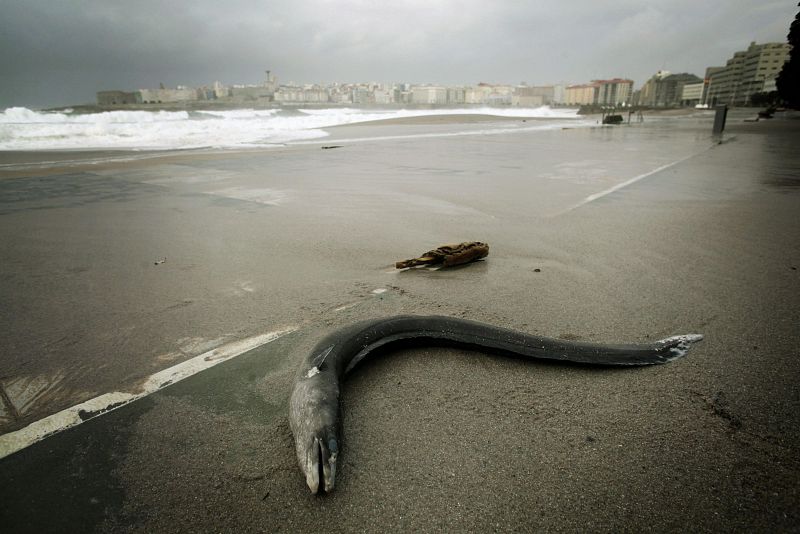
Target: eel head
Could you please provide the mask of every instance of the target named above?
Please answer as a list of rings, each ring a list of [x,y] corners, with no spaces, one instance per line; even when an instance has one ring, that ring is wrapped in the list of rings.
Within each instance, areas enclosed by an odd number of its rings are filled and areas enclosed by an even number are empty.
[[[327,380],[326,372],[307,373],[296,383],[290,401],[290,423],[295,442],[295,446],[299,465],[305,475],[307,484],[313,494],[319,493],[321,489],[330,493],[335,486],[336,462],[338,451],[338,385]]]

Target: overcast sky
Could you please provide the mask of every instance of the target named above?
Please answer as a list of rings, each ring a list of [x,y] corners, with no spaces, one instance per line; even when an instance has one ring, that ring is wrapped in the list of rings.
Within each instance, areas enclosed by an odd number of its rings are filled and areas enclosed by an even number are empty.
[[[42,107],[93,102],[96,90],[154,88],[157,84],[199,86],[219,80],[226,84],[262,82],[266,68],[274,71],[279,82],[318,83],[356,81],[468,84],[480,82],[545,84],[586,82],[598,78],[624,77],[633,79],[637,88],[658,69],[702,75],[707,66],[724,64],[734,51],[745,49],[750,42],[785,41],[790,22],[798,11],[796,0],[565,0],[560,2],[496,0],[239,0],[0,0],[0,109],[12,106]]]

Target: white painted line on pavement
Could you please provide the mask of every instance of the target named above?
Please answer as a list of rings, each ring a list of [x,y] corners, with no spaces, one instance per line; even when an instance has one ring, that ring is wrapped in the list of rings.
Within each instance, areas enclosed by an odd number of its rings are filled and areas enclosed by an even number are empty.
[[[294,326],[282,330],[271,332],[237,341],[221,346],[149,376],[137,393],[119,392],[107,393],[81,403],[34,422],[23,428],[0,436],[0,459],[29,446],[47,437],[130,403],[202,371],[273,341],[297,330]]]
[[[591,195],[574,205],[555,215],[561,215],[576,209],[582,206],[606,196],[650,176],[658,173],[683,162],[693,157],[702,153],[716,145],[712,145],[699,152],[694,153],[672,162],[661,166],[646,173],[638,175],[621,183],[615,185],[607,189]]]

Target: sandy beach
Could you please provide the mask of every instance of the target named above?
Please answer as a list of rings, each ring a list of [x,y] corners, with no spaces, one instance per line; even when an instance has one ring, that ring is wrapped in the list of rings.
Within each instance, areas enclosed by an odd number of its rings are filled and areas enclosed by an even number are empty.
[[[10,432],[85,400],[113,391],[134,391],[153,373],[233,341],[284,328],[296,329],[288,336],[0,460],[0,519],[15,531],[220,532],[502,531],[695,532],[796,531],[800,522],[800,389],[800,301],[799,120],[743,122],[752,112],[733,113],[723,139],[712,138],[710,113],[646,118],[645,123],[610,127],[538,129],[537,121],[516,118],[432,117],[356,124],[329,129],[329,137],[263,150],[207,150],[150,154],[6,153],[0,162],[0,301],[0,383],[7,398],[0,416],[0,433]],[[296,464],[285,404],[299,362],[324,333],[353,321],[404,313],[458,316],[541,335],[593,342],[645,342],[680,333],[702,333],[706,339],[685,358],[664,366],[619,370],[531,363],[464,350],[429,348],[398,351],[364,363],[346,380],[342,407],[344,440],[336,492],[311,496]],[[442,243],[481,240],[492,247],[487,260],[452,270],[394,270],[392,265]]]

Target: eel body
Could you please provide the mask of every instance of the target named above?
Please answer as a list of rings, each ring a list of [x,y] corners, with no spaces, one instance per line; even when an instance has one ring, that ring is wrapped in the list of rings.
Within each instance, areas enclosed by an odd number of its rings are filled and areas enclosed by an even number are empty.
[[[554,360],[608,366],[640,366],[666,363],[686,354],[691,344],[701,340],[702,334],[679,335],[647,344],[598,344],[569,341],[536,336],[469,320],[440,316],[396,316],[357,323],[331,333],[320,341],[304,361],[291,393],[289,417],[299,464],[312,493],[333,491],[335,483],[337,457],[340,452],[339,398],[342,378],[375,349],[390,344],[427,342],[500,353],[524,358]]]

